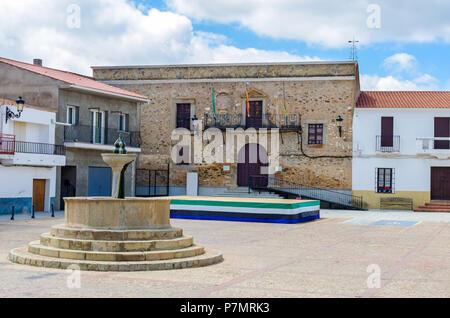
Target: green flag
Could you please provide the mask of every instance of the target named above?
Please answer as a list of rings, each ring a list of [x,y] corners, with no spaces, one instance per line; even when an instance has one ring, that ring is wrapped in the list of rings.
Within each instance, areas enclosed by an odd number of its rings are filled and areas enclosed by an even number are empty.
[[[216,115],[215,102],[215,98],[214,89],[212,86],[212,98],[213,110],[214,118],[216,121]]]

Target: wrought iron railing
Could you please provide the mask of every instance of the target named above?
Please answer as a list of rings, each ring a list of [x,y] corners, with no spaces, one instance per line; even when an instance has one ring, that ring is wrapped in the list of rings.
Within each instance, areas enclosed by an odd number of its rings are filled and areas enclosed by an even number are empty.
[[[417,138],[416,139],[417,149],[417,153],[422,154],[431,153],[433,152],[440,153],[438,152],[447,153],[450,148],[450,137],[419,137]]]
[[[376,136],[376,151],[379,152],[400,152],[400,136]]]
[[[19,141],[15,141],[15,152],[18,153],[42,154],[51,155],[58,155],[65,156],[65,147],[62,145],[49,144],[45,143],[27,142]]]
[[[70,126],[64,126],[64,142],[74,142],[95,143],[109,145],[113,145],[119,136],[122,135],[122,137],[127,146],[134,147],[140,147],[141,144],[139,132],[129,131],[131,132],[122,131],[115,129],[110,129],[102,128],[99,136],[97,136],[99,142],[94,142],[94,134],[99,132],[94,132],[92,127],[88,125],[74,125]]]
[[[273,128],[277,128],[281,130],[301,130],[301,115],[296,113],[284,115],[285,114],[272,114],[268,113],[263,115],[260,122],[254,118],[248,121],[246,115],[234,113],[230,114],[218,114],[215,116],[209,113],[205,113],[204,118],[204,127],[205,129],[213,127],[221,129],[234,128],[265,128],[269,129]]]
[[[2,154],[13,155],[15,151],[15,135],[5,134],[0,134],[0,154]]]
[[[335,206],[353,209],[363,209],[363,202],[362,197],[340,192],[338,191],[302,185],[291,181],[284,180],[279,177],[263,175],[259,175],[257,176],[249,176],[249,188],[256,190],[265,190],[275,192],[281,194],[289,194],[293,196],[303,197],[327,202]]]
[[[166,170],[158,170],[136,169],[135,186],[136,191],[135,196],[138,197],[146,197],[165,196],[169,196],[170,171],[168,165]]]

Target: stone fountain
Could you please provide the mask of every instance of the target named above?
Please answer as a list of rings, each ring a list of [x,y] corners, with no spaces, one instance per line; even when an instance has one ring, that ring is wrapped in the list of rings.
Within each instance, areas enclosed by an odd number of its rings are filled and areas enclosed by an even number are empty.
[[[15,263],[44,267],[64,269],[74,265],[82,270],[105,271],[140,271],[172,269],[205,266],[217,263],[223,260],[221,252],[207,251],[202,247],[194,244],[192,236],[183,235],[183,229],[173,228],[170,223],[170,197],[144,198],[124,198],[124,172],[128,165],[136,159],[136,155],[127,154],[125,144],[120,136],[115,145],[114,153],[102,154],[103,160],[112,168],[112,197],[85,197],[65,198],[65,224],[52,227],[50,233],[42,234],[39,241],[30,242],[27,247],[10,250],[9,259]]]

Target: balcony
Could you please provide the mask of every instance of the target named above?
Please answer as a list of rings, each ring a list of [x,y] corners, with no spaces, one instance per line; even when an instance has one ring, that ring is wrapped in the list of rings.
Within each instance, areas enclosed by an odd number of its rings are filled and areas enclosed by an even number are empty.
[[[64,126],[64,142],[83,143],[87,143],[95,145],[107,145],[112,146],[119,136],[121,134],[124,141],[128,147],[140,147],[140,136],[139,132],[130,132],[120,131],[117,129],[107,129],[103,128],[99,134],[97,131],[97,136],[94,136],[93,127],[86,125],[75,125],[71,126]],[[94,142],[94,137],[99,141],[101,142]]]
[[[4,134],[0,134],[0,155],[14,155],[15,151],[15,135]]]
[[[450,137],[420,137],[416,139],[416,150],[418,155],[423,155],[437,158],[438,159],[450,159]]]
[[[376,152],[389,153],[393,153],[400,152],[400,136],[376,136]]]
[[[284,131],[301,131],[301,114],[289,114],[286,116],[283,114],[265,114],[260,118],[247,117],[242,114],[217,114],[215,119],[213,114],[206,113],[204,116],[204,129],[212,128],[212,127],[224,130],[228,128],[241,128],[245,129],[250,128],[266,128],[268,129],[277,128]]]
[[[3,165],[13,165],[36,166],[65,166],[65,147],[62,145],[58,145],[42,143],[19,141],[15,140],[15,135],[2,135],[0,137],[0,160]]]

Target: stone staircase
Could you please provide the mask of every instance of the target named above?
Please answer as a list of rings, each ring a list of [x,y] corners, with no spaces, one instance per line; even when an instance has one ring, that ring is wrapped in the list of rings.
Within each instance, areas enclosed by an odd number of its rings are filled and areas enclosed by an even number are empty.
[[[252,198],[260,198],[279,199],[283,199],[283,197],[279,195],[269,192],[263,191],[259,192],[254,190],[250,190],[250,194],[247,187],[238,187],[236,188],[228,189],[222,192],[215,195],[213,196],[220,197],[231,197]]]
[[[117,230],[77,229],[60,225],[52,227],[51,232],[42,234],[39,241],[32,241],[27,247],[14,249],[10,252],[9,259],[15,263],[44,267],[65,269],[73,265],[77,266],[82,270],[107,271],[138,271],[161,270],[205,266],[217,263],[223,260],[222,255],[217,252],[206,251],[203,247],[194,244],[193,237],[183,235],[182,229],[174,228],[167,229]]]
[[[444,212],[450,213],[450,201],[432,201],[429,203],[427,203],[423,206],[417,207],[419,208],[414,209],[415,212],[435,212],[446,213]]]

